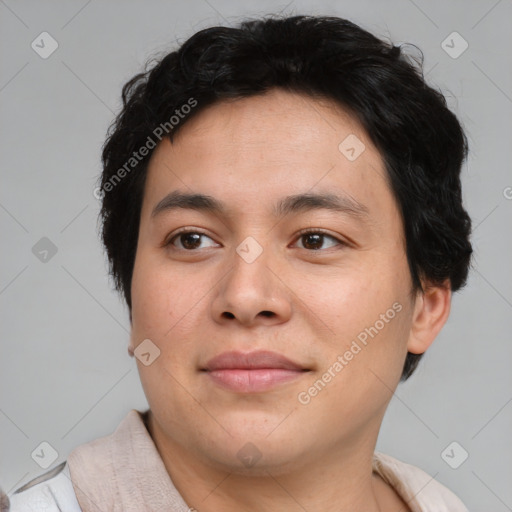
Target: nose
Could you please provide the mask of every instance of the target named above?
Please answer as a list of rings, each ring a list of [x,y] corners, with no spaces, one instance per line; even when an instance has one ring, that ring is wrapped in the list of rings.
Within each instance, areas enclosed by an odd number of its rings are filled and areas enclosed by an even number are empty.
[[[286,322],[290,317],[292,309],[291,301],[292,293],[283,281],[279,270],[280,266],[269,250],[265,249],[254,259],[246,258],[242,249],[239,253],[234,251],[231,268],[223,279],[222,277],[212,304],[212,313],[216,322],[222,323],[237,322],[242,325],[248,327],[256,325],[272,325]]]

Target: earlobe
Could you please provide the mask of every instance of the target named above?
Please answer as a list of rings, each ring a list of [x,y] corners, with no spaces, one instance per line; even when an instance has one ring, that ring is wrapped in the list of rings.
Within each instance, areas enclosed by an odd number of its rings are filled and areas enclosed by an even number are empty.
[[[424,284],[424,292],[419,292],[416,299],[409,338],[407,346],[407,351],[416,354],[422,354],[429,348],[446,322],[450,313],[451,301],[451,291],[449,279],[441,285],[434,285]]]

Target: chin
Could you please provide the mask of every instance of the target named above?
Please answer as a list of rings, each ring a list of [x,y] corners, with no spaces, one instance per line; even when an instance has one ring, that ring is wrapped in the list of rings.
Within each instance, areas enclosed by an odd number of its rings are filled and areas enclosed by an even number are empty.
[[[208,464],[216,469],[242,476],[253,477],[266,477],[287,474],[298,469],[301,464],[301,455],[291,447],[281,446],[281,450],[277,453],[270,447],[262,444],[258,445],[254,443],[245,443],[241,449],[234,452],[218,451],[210,449],[206,455],[208,460]]]

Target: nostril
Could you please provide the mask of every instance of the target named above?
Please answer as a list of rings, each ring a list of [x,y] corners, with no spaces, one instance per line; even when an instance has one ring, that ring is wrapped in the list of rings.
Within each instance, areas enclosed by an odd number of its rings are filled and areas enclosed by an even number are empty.
[[[261,314],[265,316],[270,317],[274,315],[274,313],[270,311],[263,311],[259,314]]]

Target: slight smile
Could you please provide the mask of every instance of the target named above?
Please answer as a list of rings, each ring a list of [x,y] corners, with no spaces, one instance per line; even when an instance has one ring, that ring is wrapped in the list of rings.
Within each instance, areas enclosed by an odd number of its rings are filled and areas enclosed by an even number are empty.
[[[223,353],[213,358],[207,363],[205,368],[201,368],[215,383],[234,392],[243,393],[257,393],[270,390],[281,384],[289,382],[302,376],[310,370],[277,353],[269,351],[258,351],[246,353],[232,351]]]

